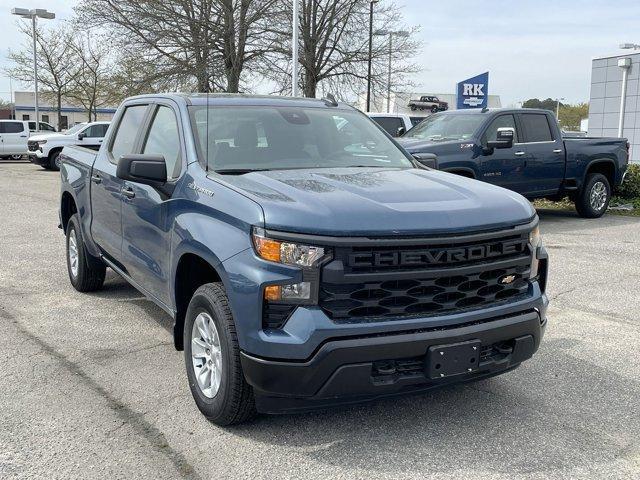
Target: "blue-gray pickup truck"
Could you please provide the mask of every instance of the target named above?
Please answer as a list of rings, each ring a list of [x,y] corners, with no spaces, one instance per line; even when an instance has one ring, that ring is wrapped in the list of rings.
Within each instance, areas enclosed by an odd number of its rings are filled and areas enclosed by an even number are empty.
[[[189,387],[200,411],[221,426],[245,421],[258,412],[292,412],[432,389],[453,383],[477,380],[512,370],[536,353],[546,328],[548,259],[540,237],[536,212],[525,198],[508,190],[421,166],[365,115],[330,98],[324,100],[228,95],[166,95],[131,97],[120,106],[98,152],[77,146],[65,147],[61,155],[60,225],[66,236],[67,268],[71,283],[81,293],[101,288],[109,267],[174,318],[174,343],[184,354]]]
[[[552,113],[546,110],[526,109],[472,109],[437,113],[407,132],[399,141],[413,155],[433,166],[433,153],[437,158],[437,169],[480,180],[510,189],[530,199],[545,198],[556,200],[568,197],[575,203],[576,209],[581,216],[591,218],[601,217],[606,211],[614,189],[622,183],[627,169],[629,154],[629,144],[625,138],[564,138]]]

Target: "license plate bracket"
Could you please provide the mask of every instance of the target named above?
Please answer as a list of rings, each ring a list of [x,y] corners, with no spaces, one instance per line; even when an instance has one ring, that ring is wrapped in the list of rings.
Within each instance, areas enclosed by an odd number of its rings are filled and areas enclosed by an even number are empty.
[[[479,339],[452,344],[432,346],[428,348],[427,355],[427,373],[430,379],[439,379],[457,375],[472,373],[479,370],[481,343]]]

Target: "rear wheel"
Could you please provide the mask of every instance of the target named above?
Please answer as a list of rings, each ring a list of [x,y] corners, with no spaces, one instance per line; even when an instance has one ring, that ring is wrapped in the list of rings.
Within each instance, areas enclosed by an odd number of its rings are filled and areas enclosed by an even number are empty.
[[[221,283],[210,283],[202,286],[194,293],[187,310],[184,328],[184,348],[185,362],[190,389],[198,408],[211,422],[223,426],[244,422],[256,415],[253,392],[244,377],[240,361],[240,352],[234,322],[225,291]]]
[[[79,215],[76,213],[71,217],[67,226],[66,244],[67,250],[67,264],[70,281],[74,288],[81,292],[88,292],[100,289],[103,285],[106,273],[106,266],[101,260],[91,256],[87,253],[81,233]]]
[[[575,207],[580,216],[587,218],[599,218],[606,212],[611,198],[611,187],[607,177],[599,173],[595,173],[588,176],[582,189],[575,199]]]
[[[15,154],[10,156],[10,158],[13,160],[18,160],[22,159],[23,155],[19,154]]]

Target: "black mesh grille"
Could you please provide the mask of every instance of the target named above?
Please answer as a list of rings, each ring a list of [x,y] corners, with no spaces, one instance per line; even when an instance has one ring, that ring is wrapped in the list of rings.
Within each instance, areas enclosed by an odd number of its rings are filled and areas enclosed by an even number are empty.
[[[356,317],[385,317],[439,314],[479,307],[514,299],[527,293],[529,283],[527,279],[529,271],[527,267],[511,267],[464,275],[449,276],[436,279],[397,280],[356,284],[322,284],[320,294],[320,307],[334,319],[346,319]],[[507,284],[500,282],[506,279],[511,280],[512,275],[514,280]]]
[[[39,147],[38,143],[35,141],[30,140],[29,142],[28,140],[28,150],[31,151],[37,151]]]
[[[526,296],[529,288],[530,258],[531,254],[527,234],[492,239],[474,243],[461,241],[424,246],[336,248],[335,260],[324,267],[319,293],[319,304],[328,316],[337,321],[360,321],[370,318],[401,318],[409,316],[429,316],[446,314],[509,302]]]

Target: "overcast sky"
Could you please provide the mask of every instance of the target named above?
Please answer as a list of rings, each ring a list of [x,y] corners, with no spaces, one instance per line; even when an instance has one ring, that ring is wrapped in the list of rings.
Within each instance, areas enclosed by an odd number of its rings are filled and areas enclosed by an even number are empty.
[[[570,102],[587,101],[589,96],[590,66],[593,57],[615,53],[620,42],[640,43],[640,0],[522,0],[518,1],[494,0],[397,0],[403,7],[406,23],[410,25],[422,25],[421,36],[424,46],[418,61],[424,70],[414,79],[420,86],[417,90],[441,93],[454,93],[456,82],[488,70],[490,74],[489,93],[500,95],[504,106],[529,98],[565,97]],[[70,18],[74,0],[0,0],[0,29],[3,33],[0,42],[0,69],[7,66],[6,56],[9,48],[16,49],[24,42],[17,30],[16,18],[9,13],[13,6],[46,8],[55,12],[60,19]],[[9,99],[9,82],[4,73],[0,71],[0,96]]]

